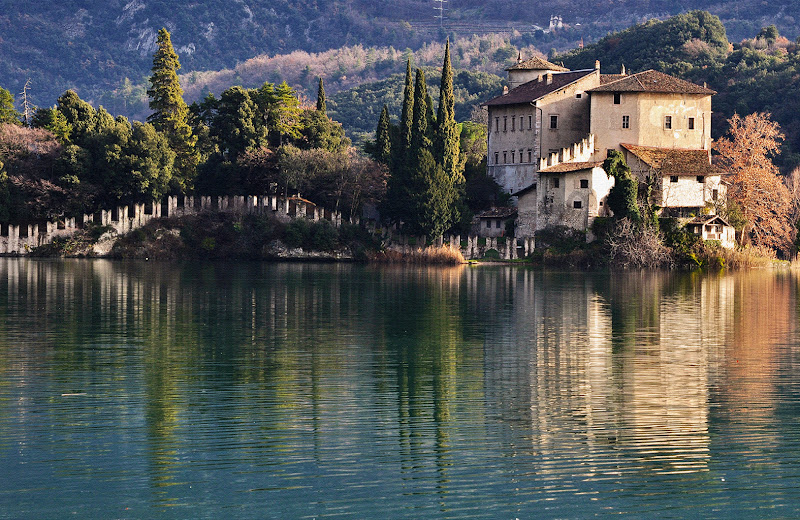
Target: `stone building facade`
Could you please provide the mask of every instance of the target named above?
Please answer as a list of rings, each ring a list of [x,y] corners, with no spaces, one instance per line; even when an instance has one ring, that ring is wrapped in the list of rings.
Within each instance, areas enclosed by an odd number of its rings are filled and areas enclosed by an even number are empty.
[[[711,131],[711,97],[715,91],[653,70],[632,74],[601,74],[599,61],[593,69],[571,71],[538,57],[507,68],[510,90],[484,104],[488,109],[488,172],[505,190],[518,198],[518,236],[529,236],[548,225],[565,225],[587,231],[594,217],[606,214],[605,199],[614,182],[600,168],[610,149],[621,151],[639,181],[655,183],[653,203],[665,208],[667,214],[678,216],[696,215],[709,211],[717,199],[724,196],[724,187],[710,161]],[[574,193],[567,189],[577,182],[591,187],[578,188]],[[561,186],[554,191],[554,182]]]

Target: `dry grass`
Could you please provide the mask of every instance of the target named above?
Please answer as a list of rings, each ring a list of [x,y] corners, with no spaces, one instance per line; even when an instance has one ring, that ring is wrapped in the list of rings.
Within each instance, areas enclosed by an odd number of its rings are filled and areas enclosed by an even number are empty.
[[[746,248],[736,249],[728,249],[720,247],[711,248],[709,247],[704,248],[703,265],[714,266],[730,269],[763,268],[770,267],[774,264],[776,257],[775,252],[771,249],[760,246],[751,246]]]
[[[394,250],[386,250],[375,253],[369,256],[369,261],[377,263],[406,264],[457,265],[467,263],[459,249],[452,248],[446,245],[441,247],[433,247],[419,248],[406,253]]]

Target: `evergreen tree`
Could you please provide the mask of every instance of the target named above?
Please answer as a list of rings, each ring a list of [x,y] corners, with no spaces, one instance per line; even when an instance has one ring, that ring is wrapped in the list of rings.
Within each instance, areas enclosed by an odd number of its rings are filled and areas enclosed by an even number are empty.
[[[463,183],[463,168],[460,163],[459,158],[460,154],[458,126],[455,119],[453,84],[453,76],[450,57],[449,40],[447,41],[445,51],[440,88],[440,93],[435,140],[435,156],[442,165],[444,171],[457,186]]]
[[[81,146],[84,140],[89,134],[93,133],[97,124],[96,117],[96,111],[90,104],[80,99],[78,95],[73,90],[68,90],[57,99],[57,109],[65,118],[67,123],[72,129],[70,136],[71,141],[77,145]]]
[[[268,117],[269,129],[270,133],[275,132],[278,136],[278,144],[283,145],[284,136],[295,140],[300,137],[301,133],[300,117],[302,112],[299,101],[294,90],[284,81],[274,89],[274,103]]]
[[[180,67],[180,63],[172,45],[170,33],[163,27],[157,36],[157,49],[153,57],[152,75],[150,79],[151,88],[146,91],[150,99],[149,106],[154,112],[146,119],[159,131],[165,134],[171,147],[175,152],[175,174],[176,188],[184,192],[192,190],[200,157],[196,149],[197,139],[188,123],[189,110],[183,98],[183,91],[180,85],[177,71]]]
[[[416,101],[413,107],[412,128],[412,133],[408,156],[408,163],[411,168],[416,168],[419,162],[421,152],[430,148],[431,142],[429,135],[430,128],[429,124],[431,108],[426,84],[424,71],[417,69],[415,79],[414,100]]]
[[[9,123],[18,125],[21,124],[20,115],[14,106],[14,96],[7,90],[1,87],[0,88],[0,123]]]
[[[316,110],[325,114],[327,111],[325,92],[323,82],[323,80],[320,76],[318,86],[317,99]]]
[[[389,117],[388,108],[386,104],[384,104],[381,113],[376,131],[376,136],[374,156],[375,160],[384,164],[388,164],[390,160],[392,147],[391,138],[391,129]]]
[[[37,128],[42,128],[53,133],[62,144],[66,144],[70,143],[70,135],[73,129],[63,114],[55,108],[39,108],[35,113],[30,126]]]
[[[398,149],[397,163],[401,163],[407,160],[411,144],[413,124],[413,115],[415,103],[414,90],[414,85],[412,79],[410,60],[408,60],[406,72],[403,102],[400,121],[400,139]]]

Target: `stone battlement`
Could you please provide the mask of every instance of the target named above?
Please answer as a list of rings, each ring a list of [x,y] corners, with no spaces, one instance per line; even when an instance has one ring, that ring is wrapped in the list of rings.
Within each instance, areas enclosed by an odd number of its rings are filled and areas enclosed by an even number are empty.
[[[253,214],[274,214],[279,220],[286,221],[296,218],[305,218],[312,221],[328,220],[338,227],[341,223],[341,215],[318,206],[314,203],[296,196],[286,198],[273,195],[249,195],[247,196],[168,196],[163,201],[127,206],[120,206],[75,218],[71,217],[52,222],[42,222],[0,225],[0,255],[26,255],[33,249],[49,243],[59,237],[67,237],[91,224],[110,227],[116,234],[121,235],[142,227],[153,218],[189,216],[207,212],[219,212]]]

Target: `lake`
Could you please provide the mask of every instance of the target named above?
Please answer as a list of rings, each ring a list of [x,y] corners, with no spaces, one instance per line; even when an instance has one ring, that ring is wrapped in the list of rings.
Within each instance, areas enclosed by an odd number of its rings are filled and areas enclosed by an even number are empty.
[[[431,268],[298,263],[171,263],[0,258],[0,519],[80,518],[393,519],[441,518],[530,519],[621,515],[633,518],[800,518],[800,274],[787,270],[709,274],[660,272],[582,273],[499,266]]]

